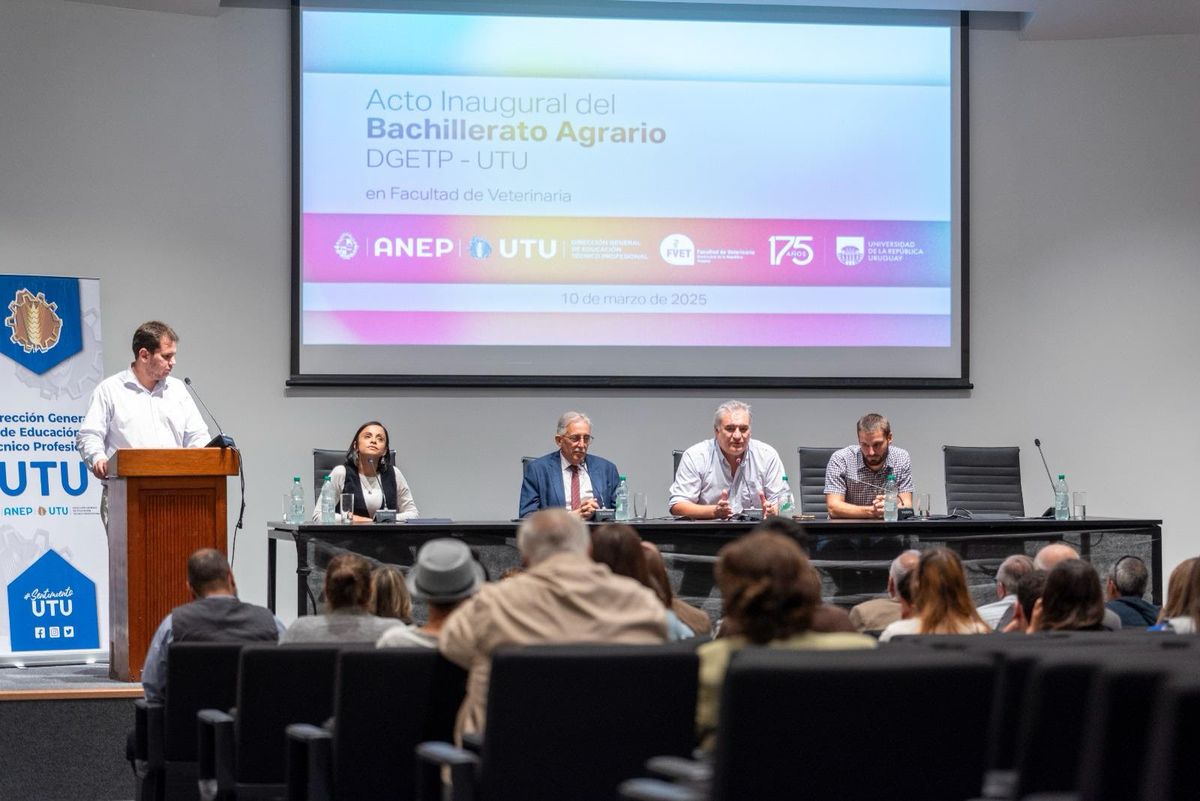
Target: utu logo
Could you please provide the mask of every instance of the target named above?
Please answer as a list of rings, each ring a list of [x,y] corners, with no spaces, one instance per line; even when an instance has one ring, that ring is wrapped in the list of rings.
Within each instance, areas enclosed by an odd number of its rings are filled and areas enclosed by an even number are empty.
[[[52,483],[56,483],[70,496],[80,496],[87,490],[89,473],[86,466],[81,460],[74,463],[78,476],[78,485],[72,485],[71,462],[34,461],[0,462],[0,491],[11,497],[20,496],[26,491],[32,470],[35,484],[41,496],[46,497],[50,495]],[[15,477],[9,475],[12,467],[17,471]]]

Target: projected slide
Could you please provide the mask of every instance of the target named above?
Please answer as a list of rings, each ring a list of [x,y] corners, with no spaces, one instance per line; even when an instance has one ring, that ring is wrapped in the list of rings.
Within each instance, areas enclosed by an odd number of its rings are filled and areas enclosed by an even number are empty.
[[[300,333],[301,365],[337,372],[357,346],[391,349],[390,371],[537,373],[555,363],[554,348],[587,348],[606,371],[637,363],[648,348],[685,377],[712,359],[710,349],[753,352],[749,360],[828,372],[842,350],[934,350],[957,376],[957,302],[952,237],[953,152],[951,31],[947,27],[641,19],[604,19],[306,10],[301,12],[300,151]]]

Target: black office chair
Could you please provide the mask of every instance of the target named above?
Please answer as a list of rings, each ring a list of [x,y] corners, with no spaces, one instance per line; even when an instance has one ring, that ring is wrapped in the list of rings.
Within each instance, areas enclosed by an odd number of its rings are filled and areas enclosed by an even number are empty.
[[[798,483],[800,497],[801,511],[807,514],[814,514],[819,518],[827,518],[828,514],[824,491],[826,471],[830,458],[839,448],[811,447],[802,446],[798,449],[799,465]]]
[[[345,464],[346,460],[346,450],[324,449],[313,449],[313,460],[314,470],[313,474],[314,484],[314,501],[319,498],[325,476],[330,474],[334,467]],[[389,454],[389,462],[392,466],[396,466],[396,454],[393,449]]]
[[[945,484],[948,512],[968,511],[974,514],[1006,514],[1018,517],[1024,516],[1020,463],[1018,447],[970,447],[944,446]]]
[[[678,472],[680,462],[684,451],[680,450],[672,450],[673,463],[672,482],[673,482]]]

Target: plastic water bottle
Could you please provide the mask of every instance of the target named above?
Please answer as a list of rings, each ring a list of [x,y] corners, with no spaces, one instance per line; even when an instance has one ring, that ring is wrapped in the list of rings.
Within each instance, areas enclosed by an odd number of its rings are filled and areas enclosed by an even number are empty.
[[[883,519],[887,522],[895,522],[898,518],[898,498],[897,485],[894,474],[889,473],[884,488],[884,514]]]
[[[1059,474],[1057,481],[1055,483],[1055,520],[1070,520],[1070,504],[1068,486],[1065,478],[1065,474]]]
[[[785,487],[779,502],[778,511],[778,516],[786,518],[792,517],[795,513],[795,508],[794,497],[790,487],[788,476],[784,474],[783,479]]]
[[[287,516],[285,522],[295,524],[303,523],[305,518],[305,501],[303,488],[300,476],[294,477],[292,486],[290,492],[290,504]]]
[[[319,499],[320,517],[320,524],[332,524],[336,522],[335,513],[336,502],[334,496],[334,491],[329,475],[325,475]]]
[[[629,507],[629,495],[627,483],[625,475],[621,475],[618,485],[614,493],[614,519],[618,521],[627,521],[631,519],[631,513]]]

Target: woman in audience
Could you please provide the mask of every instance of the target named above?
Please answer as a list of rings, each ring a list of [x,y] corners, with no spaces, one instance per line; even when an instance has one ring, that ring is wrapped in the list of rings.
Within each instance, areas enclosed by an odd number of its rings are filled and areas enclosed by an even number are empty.
[[[412,623],[412,600],[402,572],[395,565],[385,564],[374,569],[371,574],[371,592],[370,611],[378,617],[397,619],[407,624]]]
[[[643,540],[641,544],[646,560],[651,586],[667,608],[673,611],[680,620],[698,636],[708,636],[712,629],[712,622],[707,613],[675,596],[670,581],[662,555],[655,544]]]
[[[1177,615],[1169,618],[1166,622],[1169,629],[1178,633],[1193,634],[1200,632],[1200,559],[1194,558],[1186,561],[1192,562],[1183,593],[1186,599],[1187,606]],[[1170,579],[1174,585],[1174,571]],[[1179,572],[1178,567],[1175,572]]]
[[[388,629],[395,625],[394,619],[379,618],[369,612],[371,590],[371,568],[366,559],[354,553],[340,553],[330,560],[325,574],[324,593],[328,609],[325,614],[298,617],[280,638],[280,643],[297,642],[322,642],[335,641],[374,642]]]
[[[1169,577],[1166,603],[1162,608],[1157,622],[1161,624],[1173,618],[1186,616],[1189,612],[1193,598],[1192,588],[1189,582],[1193,568],[1200,559],[1193,557],[1180,562],[1171,573]]]
[[[458,539],[440,538],[425,543],[418,552],[416,563],[410,571],[407,582],[412,598],[426,602],[428,610],[428,622],[424,625],[392,626],[377,641],[377,647],[405,647],[410,646],[436,648],[440,631],[445,621],[458,606],[478,591],[485,581],[485,572],[468,547]]]
[[[990,633],[991,629],[978,614],[969,593],[961,560],[954,551],[943,547],[935,547],[923,552],[916,568],[912,573],[912,595],[915,612],[912,616],[889,624],[880,635],[880,641],[885,642],[898,635],[907,634],[975,634]]]
[[[610,523],[601,526],[591,531],[592,559],[609,567],[613,573],[633,579],[653,591],[662,601],[662,595],[652,583],[641,539],[633,528],[625,524]],[[695,632],[681,621],[668,603],[664,601],[668,626],[668,640],[675,641],[695,637]]]
[[[408,485],[400,470],[390,463],[390,440],[386,428],[378,421],[370,421],[359,427],[347,451],[346,462],[333,468],[330,472],[338,514],[350,511],[354,522],[369,522],[379,509],[397,510],[397,519],[415,518],[419,514]],[[354,506],[352,510],[341,510],[340,500],[343,493],[354,494]],[[319,520],[320,503],[314,503],[313,520]]]
[[[720,691],[731,655],[744,647],[755,645],[789,649],[866,649],[876,646],[872,637],[855,632],[820,633],[810,630],[814,612],[821,603],[820,578],[797,543],[788,537],[772,532],[755,532],[726,545],[720,550],[714,572],[723,607],[722,636],[697,648],[700,664],[696,717],[701,746],[709,749],[718,719]]]
[[[1058,563],[1049,571],[1041,597],[1035,604],[1029,629],[1030,632],[1071,630],[1088,631],[1102,631],[1105,612],[1104,596],[1098,574],[1090,563],[1079,559],[1068,559]]]

